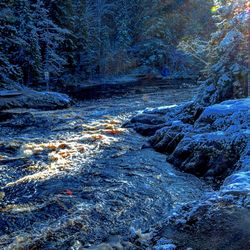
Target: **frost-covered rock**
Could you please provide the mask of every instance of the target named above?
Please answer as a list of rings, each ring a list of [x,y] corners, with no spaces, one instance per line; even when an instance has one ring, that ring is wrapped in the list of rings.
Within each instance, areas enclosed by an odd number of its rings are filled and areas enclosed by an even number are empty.
[[[17,94],[10,96],[12,95],[7,95],[8,91],[4,91],[5,95],[0,96],[0,110],[8,109],[13,108],[27,108],[42,109],[46,110],[64,108],[69,107],[72,101],[67,95],[55,92],[40,92],[32,90],[28,88],[21,88],[14,92]]]
[[[167,244],[163,245],[160,245],[155,248],[155,250],[175,250],[176,249],[176,245],[172,244]]]
[[[173,123],[169,126],[164,127],[157,131],[153,137],[151,137],[150,142],[151,144],[157,151],[167,153],[171,153],[174,151],[178,144],[183,138],[187,132],[191,131],[192,126],[188,124],[184,124],[183,122],[179,121],[173,121]]]
[[[244,192],[248,191],[250,178],[248,173],[249,169],[250,115],[250,98],[234,100],[227,101],[207,107],[202,111],[198,112],[194,120],[187,118],[189,104],[165,109],[147,110],[143,113],[133,118],[131,125],[140,133],[148,135],[155,134],[148,139],[150,143],[156,150],[167,154],[167,160],[182,171],[190,173],[200,177],[205,177],[209,180],[222,183],[225,178],[228,177],[222,187],[224,193],[244,187]]]
[[[250,242],[250,235],[247,229],[250,225],[249,217],[250,199],[250,97],[245,99],[231,100],[199,109],[193,109],[195,103],[188,103],[183,105],[162,110],[158,109],[147,111],[134,118],[133,123],[135,129],[139,127],[140,121],[143,126],[153,127],[152,123],[148,124],[147,120],[152,114],[155,121],[162,121],[159,125],[163,125],[149,140],[152,146],[157,150],[167,154],[167,160],[182,171],[194,174],[200,177],[205,177],[210,183],[212,182],[217,191],[206,193],[202,199],[190,204],[183,205],[168,218],[165,223],[155,229],[155,234],[153,238],[158,239],[164,237],[173,239],[177,249],[185,247],[191,247],[194,249],[246,249]],[[163,244],[159,247],[167,247],[171,242],[168,244]],[[231,240],[237,237],[237,241]],[[213,91],[213,85],[210,90]]]
[[[243,41],[244,37],[243,34],[234,30],[230,30],[232,31],[228,32],[224,38],[220,43],[218,48],[220,49],[218,50],[224,51],[228,49],[236,40],[240,40],[242,39]]]
[[[248,141],[248,143],[244,151],[243,152],[241,157],[238,163],[238,170],[228,177],[227,177],[222,186],[220,190],[224,194],[250,194],[250,141]],[[247,131],[249,135],[250,137],[250,131]],[[250,204],[248,204],[249,208],[250,206],[249,207]]]

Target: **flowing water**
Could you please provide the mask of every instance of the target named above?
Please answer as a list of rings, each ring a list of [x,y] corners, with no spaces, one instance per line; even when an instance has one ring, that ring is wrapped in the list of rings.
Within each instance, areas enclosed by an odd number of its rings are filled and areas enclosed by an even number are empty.
[[[200,180],[193,176],[179,172],[170,165],[166,163],[165,156],[156,152],[149,148],[141,148],[147,140],[131,130],[122,128],[122,124],[132,116],[144,109],[160,106],[173,105],[191,99],[196,89],[190,88],[169,89],[156,87],[146,91],[134,91],[121,96],[96,100],[83,101],[68,109],[53,111],[44,111],[21,109],[11,110],[12,118],[0,123],[0,249],[83,249],[106,240],[110,235],[125,236],[129,234],[132,229],[145,229],[163,220],[175,207],[187,202],[198,199],[206,188]]]

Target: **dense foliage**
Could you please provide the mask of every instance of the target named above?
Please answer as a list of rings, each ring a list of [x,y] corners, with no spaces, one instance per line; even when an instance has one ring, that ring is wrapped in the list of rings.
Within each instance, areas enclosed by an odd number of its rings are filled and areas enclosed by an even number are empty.
[[[215,18],[217,22],[217,31],[213,33],[206,49],[207,53],[207,59],[208,63],[206,68],[207,78],[205,85],[206,86],[198,97],[198,100],[201,104],[206,106],[211,104],[220,102],[226,99],[237,98],[243,97],[248,95],[249,56],[248,54],[249,50],[249,40],[250,10],[249,0],[236,0],[238,1],[228,0],[218,1],[216,0],[213,9],[215,13]]]
[[[45,79],[45,71],[49,73],[52,79],[64,79],[65,82],[94,77],[101,75],[111,75],[129,73],[136,69],[149,73],[155,71],[160,72],[163,67],[168,67],[172,75],[190,75],[204,66],[197,58],[179,49],[178,44],[182,41],[195,39],[206,40],[213,29],[213,22],[211,13],[212,1],[198,0],[185,1],[163,0],[137,0],[133,1],[125,0],[55,0],[51,1],[45,0],[3,0],[0,4],[0,83],[20,82],[26,84],[37,83]]]
[[[27,84],[36,84],[44,80],[46,74],[50,75],[50,79],[63,81],[66,83],[106,75],[119,75],[127,73],[159,74],[163,68],[168,68],[169,73],[174,77],[194,75],[201,71],[207,74],[208,98],[203,99],[208,103],[213,103],[227,96],[238,97],[246,94],[248,57],[247,53],[248,47],[249,3],[245,0],[232,1],[228,0],[219,1],[191,0],[187,1],[183,0],[176,1],[172,0],[137,0],[133,1],[125,0],[69,0],[65,1],[59,0],[2,0],[0,4],[0,83],[5,84],[16,82]],[[223,96],[218,95],[217,88],[224,88]],[[215,31],[215,23],[218,27],[210,39],[211,32]]]

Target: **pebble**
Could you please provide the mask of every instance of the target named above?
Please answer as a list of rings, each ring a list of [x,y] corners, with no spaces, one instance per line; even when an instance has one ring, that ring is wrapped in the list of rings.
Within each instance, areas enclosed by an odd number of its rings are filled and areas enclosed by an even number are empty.
[[[155,249],[158,250],[172,250],[176,249],[176,245],[172,243],[174,242],[172,241],[174,240],[170,239],[161,238],[161,239],[157,241],[157,245]]]
[[[166,245],[161,245],[156,247],[155,249],[158,250],[175,250],[176,249],[176,245],[172,244],[164,244]]]
[[[157,241],[157,245],[171,244],[173,244],[173,240],[169,239],[161,238],[161,239]]]

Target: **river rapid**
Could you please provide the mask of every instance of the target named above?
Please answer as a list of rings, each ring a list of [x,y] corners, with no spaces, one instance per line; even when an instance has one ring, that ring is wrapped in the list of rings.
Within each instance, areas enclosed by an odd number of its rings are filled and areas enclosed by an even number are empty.
[[[25,109],[15,109],[7,111],[12,117],[0,123],[0,249],[80,249],[87,248],[107,240],[111,237],[117,239],[128,236],[136,230],[143,230],[162,221],[177,207],[187,202],[199,199],[207,188],[201,180],[191,175],[179,172],[166,162],[165,156],[156,152],[147,145],[146,138],[139,135],[132,130],[122,127],[123,123],[142,110],[161,106],[174,105],[190,100],[196,92],[196,87],[173,88],[152,86],[144,91],[136,89],[120,96],[95,100],[78,101],[73,107],[64,110],[44,111]],[[117,249],[129,249],[129,247],[117,243]]]

